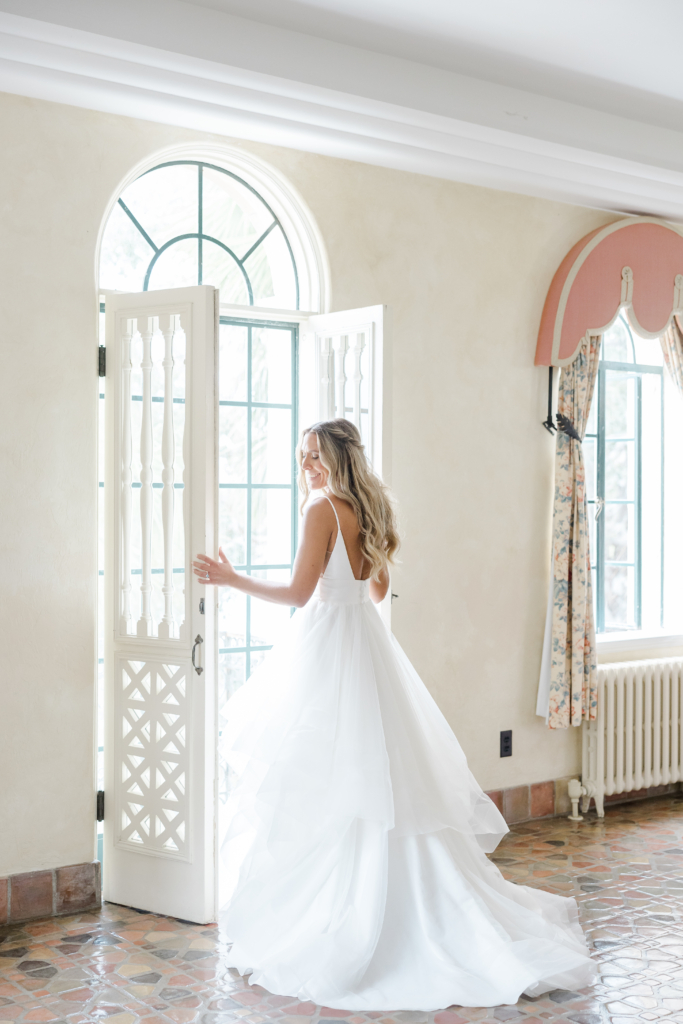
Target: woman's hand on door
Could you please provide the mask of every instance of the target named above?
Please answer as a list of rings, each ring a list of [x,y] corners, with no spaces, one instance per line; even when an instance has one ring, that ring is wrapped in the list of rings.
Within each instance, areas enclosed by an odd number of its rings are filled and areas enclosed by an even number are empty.
[[[219,548],[219,562],[203,554],[197,555],[197,560],[193,562],[193,573],[198,576],[198,582],[207,585],[229,586],[233,585],[236,574],[232,565],[225,555],[222,548]]]

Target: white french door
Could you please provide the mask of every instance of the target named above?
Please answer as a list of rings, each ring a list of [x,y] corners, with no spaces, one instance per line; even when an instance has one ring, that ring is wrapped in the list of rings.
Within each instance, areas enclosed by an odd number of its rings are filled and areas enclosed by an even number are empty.
[[[105,495],[105,740],[104,899],[201,923],[215,920],[215,605],[190,571],[196,553],[214,550],[214,375],[218,292],[208,285],[163,291],[106,296],[107,393]]]
[[[230,785],[225,765],[217,763],[217,732],[229,710],[225,703],[265,654],[289,610],[246,600],[239,592],[204,590],[191,573],[191,560],[199,552],[215,553],[220,543],[240,570],[272,578],[286,578],[295,554],[297,514],[295,448],[298,429],[319,420],[343,415],[357,423],[375,468],[386,477],[389,407],[383,386],[387,376],[386,309],[380,306],[316,316],[218,305],[218,291],[202,286],[135,294],[106,295],[105,645],[105,734],[104,899],[200,923],[217,918],[216,841],[220,834],[218,818]]]
[[[390,484],[390,420],[391,412],[389,322],[387,306],[379,305],[331,313],[310,315],[302,326],[300,362],[300,407],[302,427],[317,420],[342,417],[350,420],[358,427],[373,469]]]

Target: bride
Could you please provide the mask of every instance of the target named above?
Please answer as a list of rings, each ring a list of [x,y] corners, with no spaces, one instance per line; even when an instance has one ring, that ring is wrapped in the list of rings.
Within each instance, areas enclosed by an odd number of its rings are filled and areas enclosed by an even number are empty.
[[[503,818],[472,777],[454,733],[375,608],[389,588],[389,565],[399,545],[391,495],[369,467],[357,428],[344,418],[318,423],[304,431],[298,454],[304,503],[302,535],[290,583],[267,581],[236,572],[221,550],[219,561],[199,555],[193,569],[205,584],[229,586],[259,598],[298,608],[279,643],[229,703],[229,721],[222,740],[224,755],[237,777],[228,805],[229,823],[221,851],[230,894],[221,919],[232,945],[231,964],[272,993],[308,999],[331,1008],[359,1011],[434,1010],[452,1005],[483,1006],[515,1003],[522,993],[535,996],[556,988],[576,989],[595,979],[574,900],[507,882],[487,857],[508,830]]]

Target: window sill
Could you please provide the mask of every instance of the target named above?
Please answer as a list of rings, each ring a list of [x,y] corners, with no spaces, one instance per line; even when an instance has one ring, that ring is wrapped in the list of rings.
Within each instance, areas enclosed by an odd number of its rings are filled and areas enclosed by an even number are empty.
[[[636,651],[646,656],[648,651],[666,652],[670,649],[683,649],[683,634],[645,634],[638,632],[623,632],[619,633],[603,634],[596,638],[598,654],[603,655],[619,654],[625,652]]]

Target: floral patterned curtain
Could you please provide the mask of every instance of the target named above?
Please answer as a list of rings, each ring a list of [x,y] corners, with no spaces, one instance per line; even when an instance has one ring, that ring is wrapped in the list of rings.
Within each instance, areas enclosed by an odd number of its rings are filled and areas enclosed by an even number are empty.
[[[585,476],[582,443],[559,431],[556,440],[552,565],[553,569],[551,608],[548,615],[549,637],[549,680],[547,684],[547,720],[550,728],[566,728],[570,725],[579,726],[584,719],[595,719],[597,711],[597,664],[585,486]],[[585,433],[598,372],[601,337],[597,336],[585,338],[575,362],[562,369],[559,388],[558,413],[568,417],[582,440]]]
[[[679,390],[683,395],[683,334],[678,325],[677,318],[674,317],[670,326],[660,338],[665,364],[672,380],[677,386]]]

